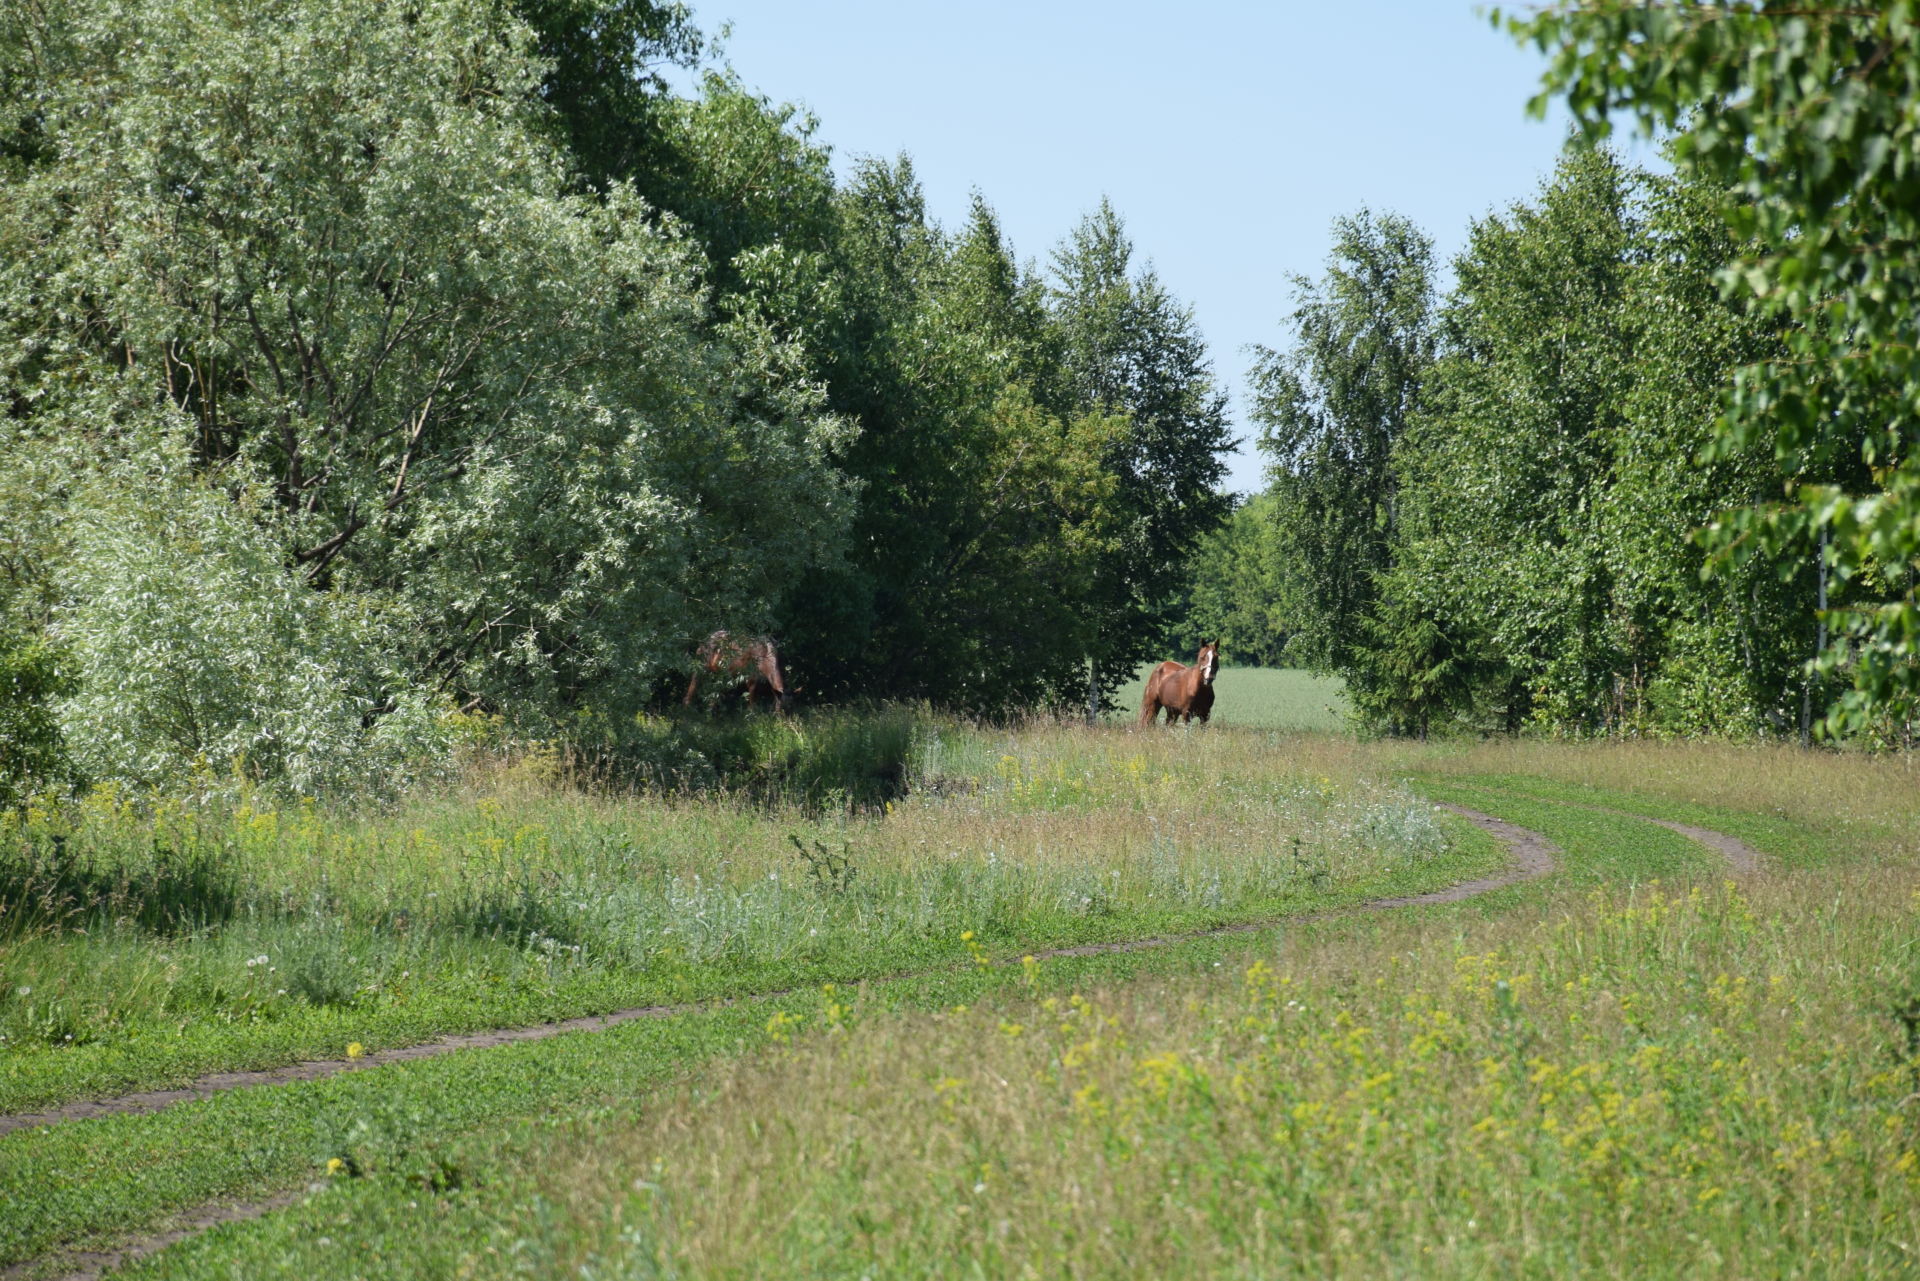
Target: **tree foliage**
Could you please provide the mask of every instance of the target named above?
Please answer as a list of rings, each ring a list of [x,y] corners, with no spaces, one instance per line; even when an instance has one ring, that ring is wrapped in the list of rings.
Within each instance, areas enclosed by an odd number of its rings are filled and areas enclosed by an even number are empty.
[[[1312,603],[1341,623],[1342,670],[1361,715],[1383,729],[1422,734],[1441,727],[1514,730],[1530,724],[1573,733],[1785,733],[1817,696],[1803,669],[1815,649],[1816,574],[1804,556],[1757,557],[1702,578],[1710,559],[1698,536],[1723,511],[1781,487],[1781,468],[1769,448],[1713,449],[1713,407],[1736,369],[1780,350],[1780,324],[1760,309],[1720,296],[1713,275],[1739,249],[1702,184],[1636,172],[1603,150],[1574,148],[1536,198],[1474,223],[1416,380],[1408,379],[1397,432],[1381,436],[1390,516],[1358,519],[1362,452],[1336,431],[1332,406],[1369,403],[1351,392],[1360,346],[1342,335],[1386,329],[1397,312],[1385,295],[1350,291],[1345,327],[1301,325],[1295,351],[1267,362],[1269,449],[1279,447],[1272,509],[1281,540],[1313,574]],[[1346,592],[1325,583],[1362,556],[1369,571]],[[1836,584],[1836,602],[1859,589]],[[1358,601],[1342,616],[1329,606]]]
[[[1823,555],[1837,581],[1855,586],[1852,600],[1832,611],[1839,639],[1824,666],[1850,675],[1852,688],[1837,705],[1834,727],[1859,729],[1911,719],[1920,701],[1920,608],[1914,592],[1920,541],[1920,356],[1913,324],[1920,300],[1920,85],[1920,8],[1909,0],[1867,6],[1754,0],[1695,4],[1584,0],[1507,21],[1513,33],[1547,52],[1551,63],[1537,107],[1560,95],[1589,134],[1605,135],[1615,114],[1629,114],[1645,130],[1667,132],[1676,167],[1718,195],[1715,205],[1741,252],[1726,263],[1721,286],[1782,325],[1784,347],[1740,369],[1723,401],[1711,453],[1723,458],[1760,446],[1772,450],[1784,483],[1713,524],[1715,545],[1727,559]]]
[[[397,769],[409,751],[432,751],[451,708],[488,708],[537,733],[629,715],[686,669],[695,642],[717,627],[777,632],[814,697],[918,697],[989,712],[1078,698],[1090,660],[1106,682],[1146,643],[1149,601],[1213,518],[1225,423],[1192,318],[1114,237],[1118,329],[1100,331],[1013,255],[984,199],[957,231],[930,220],[909,160],[864,162],[837,181],[812,119],[711,68],[690,97],[668,91],[663,65],[699,66],[705,42],[683,5],[640,0],[267,0],[38,0],[0,12],[0,613],[8,735],[46,747],[6,752],[7,796],[65,769],[163,787],[234,767],[306,792]],[[1112,386],[1084,395],[1072,372],[1102,362]]]
[[[1223,456],[1233,445],[1224,394],[1216,387],[1210,361],[1190,310],[1171,295],[1151,269],[1135,271],[1132,246],[1118,213],[1104,200],[1053,253],[1050,304],[1059,332],[1062,403],[1081,413],[1122,417],[1127,427],[1110,435],[1101,461],[1116,486],[1110,520],[1113,536],[1097,567],[1091,605],[1096,637],[1088,653],[1090,709],[1130,676],[1160,629],[1161,615],[1179,590],[1197,538],[1218,526],[1231,508],[1219,486],[1226,473]]]
[[[1284,352],[1261,348],[1252,376],[1253,418],[1261,427],[1260,445],[1269,462],[1271,487],[1287,550],[1312,588],[1299,596],[1299,613],[1291,622],[1294,648],[1319,666],[1352,674],[1364,618],[1371,612],[1394,530],[1396,486],[1393,458],[1433,356],[1432,243],[1406,219],[1362,212],[1334,222],[1334,245],[1324,281],[1295,278],[1294,344]]]

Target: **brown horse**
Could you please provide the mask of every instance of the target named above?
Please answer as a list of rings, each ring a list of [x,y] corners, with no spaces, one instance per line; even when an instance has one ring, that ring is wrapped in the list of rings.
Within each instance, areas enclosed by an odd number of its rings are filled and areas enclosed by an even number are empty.
[[[1218,666],[1218,645],[1216,641],[1205,641],[1199,649],[1195,665],[1188,667],[1173,661],[1162,662],[1151,674],[1146,684],[1138,724],[1143,727],[1152,722],[1161,710],[1165,710],[1167,723],[1171,725],[1177,713],[1187,724],[1196,717],[1203,723],[1208,721],[1215,697],[1213,688]]]
[[[711,634],[697,652],[697,667],[689,682],[683,701],[684,706],[692,706],[702,676],[708,674],[730,677],[746,676],[745,695],[749,710],[763,693],[767,696],[777,711],[785,715],[790,709],[792,699],[776,646],[770,637],[736,638],[723,629]]]

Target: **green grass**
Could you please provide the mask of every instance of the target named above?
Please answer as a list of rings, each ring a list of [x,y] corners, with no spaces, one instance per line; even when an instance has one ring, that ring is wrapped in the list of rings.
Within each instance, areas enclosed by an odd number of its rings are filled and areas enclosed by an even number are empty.
[[[1348,706],[1342,681],[1339,677],[1321,676],[1299,669],[1277,669],[1223,665],[1215,681],[1216,702],[1212,712],[1211,724],[1274,730],[1338,733],[1347,729]],[[1113,722],[1130,723],[1136,720],[1147,674],[1159,663],[1144,664],[1135,678],[1115,693],[1116,710],[1108,715]],[[1191,655],[1179,660],[1190,663]]]
[[[83,937],[44,924],[24,942],[120,991],[127,1022],[92,1045],[6,1054],[55,1095],[111,1060],[123,1076],[252,1053],[283,1062],[311,1035],[331,1057],[391,1019],[413,1040],[457,1017],[503,1024],[672,988],[696,996],[791,982],[795,995],[215,1098],[154,1114],[74,1123],[0,1138],[0,1263],[154,1224],[208,1199],[317,1188],[291,1209],[211,1232],[133,1269],[136,1275],[965,1275],[1541,1273],[1896,1275],[1920,1224],[1919,1066],[1898,1017],[1920,999],[1911,941],[1920,900],[1906,793],[1838,758],[1509,744],[1412,748],[1218,726],[1199,734],[929,725],[913,735],[913,790],[871,810],[824,811],[813,801],[575,796],[562,786],[503,787],[374,815],[224,815],[193,844],[167,815],[97,817],[95,863],[59,873],[114,900],[127,922]],[[529,947],[484,912],[552,938],[611,917],[569,916],[583,889],[639,882],[664,902],[696,883],[750,888],[773,870],[793,879],[786,910],[832,932],[818,953],[708,944],[655,967]],[[1504,861],[1488,840],[1408,797],[1396,773],[1418,790],[1538,829],[1562,846],[1560,874],[1453,906],[1321,920],[1139,953],[1017,963],[1029,947],[1184,928],[1432,887]],[[336,1006],[288,1002],[269,1017],[210,1019],[204,992],[168,1010],[187,1031],[140,1019],[172,987],[139,968],[238,976],[262,928],[310,929],[323,960],[443,966]],[[1786,872],[1734,893],[1717,857],[1683,836],[1589,804],[1693,822],[1743,836]],[[346,923],[333,952],[307,897],[326,887]],[[1062,910],[1062,889],[1113,881],[1102,911]],[[921,963],[948,968],[851,992],[857,981]],[[818,844],[825,884],[790,851],[789,833]],[[1846,798],[1839,816],[1808,800],[1808,790]],[[483,976],[462,991],[447,958]],[[855,860],[845,884],[824,854]]]
[[[348,1173],[416,1194],[437,1185],[490,1186],[511,1173],[499,1126],[586,1109],[635,1107],[660,1082],[692,1071],[705,1059],[768,1047],[799,1034],[890,1010],[943,1009],[1015,993],[1066,992],[1076,985],[1208,968],[1258,945],[1256,934],[1201,938],[1149,951],[1049,960],[1033,975],[1016,962],[983,965],[870,987],[806,992],[490,1049],[368,1069],[311,1082],[235,1091],[150,1114],[106,1117],[23,1131],[0,1138],[0,1266],[33,1257],[56,1245],[105,1241],[119,1230],[147,1226],[180,1209],[220,1196],[260,1195],[325,1176],[328,1160],[342,1160]]]
[[[966,963],[965,930],[990,949],[1028,950],[1198,929],[1429,889],[1474,875],[1499,859],[1334,742],[1277,749],[1261,735],[1228,731],[1193,739],[1045,727],[1006,732],[928,720],[910,733],[912,790],[885,805],[821,812],[812,802],[648,793],[589,795],[504,775],[485,789],[365,814],[259,808],[142,811],[110,795],[0,829],[0,919],[8,933],[0,964],[0,1110],[183,1081],[206,1071],[339,1056],[351,1040],[376,1049],[450,1033],[593,1013],[622,1006],[706,999]],[[789,736],[791,751],[809,751],[816,727],[805,721],[758,731]]]
[[[1911,864],[1773,877],[1739,892],[1663,828],[1536,801],[1495,811],[1545,830],[1564,846],[1563,876],[1453,907],[1307,923],[1256,938],[1207,939],[1158,953],[1046,962],[780,1003],[805,1022],[776,1025],[765,1005],[711,1036],[706,1067],[679,1075],[645,1067],[644,1030],[607,1035],[597,1088],[559,1065],[539,1088],[560,1106],[511,1108],[461,1131],[434,1109],[352,1156],[359,1177],[326,1179],[304,1204],[170,1249],[131,1274],[164,1278],[325,1274],[667,1276],[1277,1275],[1907,1276],[1920,1214],[1920,1126],[1909,1097],[1920,1072],[1897,1015],[1920,991],[1910,947],[1920,880]],[[358,1083],[377,1116],[411,1115],[445,1093],[485,1094],[486,1069],[454,1062],[433,1085]],[[1493,808],[1498,793],[1461,783],[1450,794]],[[527,1065],[588,1039],[514,1055]],[[1691,892],[1674,880],[1692,872],[1715,887]],[[191,1169],[190,1142],[164,1153]]]
[[[1423,794],[1492,814],[1547,836],[1563,849],[1559,874],[1570,881],[1592,885],[1716,877],[1727,871],[1719,857],[1689,838],[1656,825],[1564,805],[1465,780],[1425,778],[1418,785]]]

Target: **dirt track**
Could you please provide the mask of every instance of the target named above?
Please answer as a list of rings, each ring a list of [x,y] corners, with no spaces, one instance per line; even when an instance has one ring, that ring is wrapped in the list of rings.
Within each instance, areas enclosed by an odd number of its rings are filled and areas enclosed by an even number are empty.
[[[0,1135],[20,1129],[98,1116],[150,1112],[235,1089],[316,1079],[346,1071],[582,1031],[596,1031],[638,1019],[659,1018],[702,1008],[700,1004],[643,1006],[562,1022],[451,1037],[349,1059],[305,1062],[265,1071],[210,1074],[181,1089],[141,1092],[104,1100],[72,1103],[43,1112],[0,1117]],[[1460,805],[1442,804],[1502,841],[1512,857],[1511,867],[1503,874],[1460,883],[1428,894],[1373,900],[1346,909],[1175,935],[1036,951],[1035,958],[1090,955],[1155,948],[1200,938],[1259,931],[1294,922],[1372,911],[1459,902],[1553,872],[1560,849],[1543,835]],[[64,1281],[95,1281],[109,1271],[224,1223],[249,1220],[298,1202],[301,1192],[287,1191],[250,1202],[219,1201],[186,1210],[163,1230],[127,1237],[111,1248],[73,1253],[66,1258],[74,1270],[60,1274]],[[1656,823],[1721,852],[1735,872],[1750,873],[1761,870],[1760,854],[1735,838],[1706,829],[1590,806],[1576,806]],[[17,1277],[48,1256],[0,1271],[0,1279]],[[743,999],[766,999],[788,993],[776,992]]]
[[[349,1071],[585,1031],[598,1031],[634,1020],[672,1016],[716,1004],[711,1002],[633,1007],[604,1014],[530,1026],[450,1036],[353,1058],[305,1061],[271,1069],[207,1074],[179,1088],[136,1092],[101,1100],[76,1101],[43,1111],[0,1116],[0,1137],[17,1130],[102,1116],[156,1112],[179,1103],[212,1097],[227,1091],[319,1079]],[[1450,805],[1443,807],[1472,821],[1508,845],[1515,861],[1511,870],[1498,876],[1470,881],[1424,895],[1370,901],[1342,911],[1349,912],[1456,902],[1553,871],[1555,847],[1542,836],[1476,811]],[[1200,938],[1266,930],[1291,921],[1320,919],[1336,913],[1321,913],[1216,928],[1179,934],[1034,951],[1035,958],[1075,957],[1158,948]],[[871,979],[881,982],[939,972],[930,970]],[[744,999],[769,999],[791,994],[791,989],[757,994]]]

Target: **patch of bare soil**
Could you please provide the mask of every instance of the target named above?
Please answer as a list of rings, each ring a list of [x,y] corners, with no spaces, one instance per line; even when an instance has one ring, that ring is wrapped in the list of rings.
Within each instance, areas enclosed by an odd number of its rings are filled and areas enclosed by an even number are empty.
[[[1726,861],[1733,872],[1740,875],[1754,875],[1764,872],[1764,856],[1758,851],[1735,837],[1709,829],[1667,820],[1647,818],[1645,820],[1685,836],[1718,852]],[[1605,812],[1622,813],[1610,810]]]

